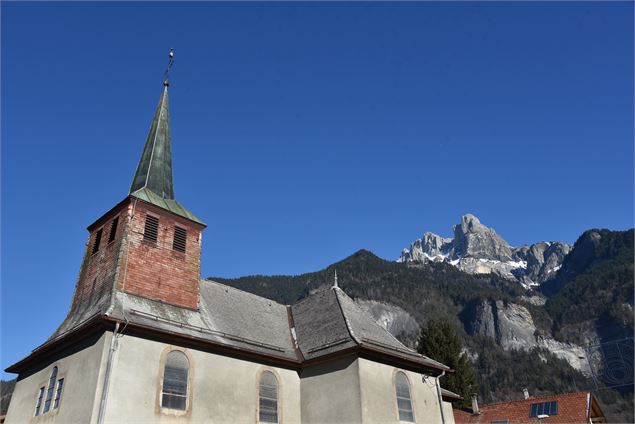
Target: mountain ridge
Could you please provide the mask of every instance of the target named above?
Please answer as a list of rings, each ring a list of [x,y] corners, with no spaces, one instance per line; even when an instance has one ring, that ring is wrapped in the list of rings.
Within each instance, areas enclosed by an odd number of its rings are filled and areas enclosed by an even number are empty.
[[[422,237],[412,242],[408,248],[404,248],[397,262],[416,263],[431,262],[447,262],[463,271],[473,274],[481,274],[496,273],[507,279],[519,282],[524,288],[535,287],[552,278],[559,269],[564,258],[571,251],[571,246],[563,242],[547,241],[516,247],[511,246],[492,228],[485,226],[474,214],[466,214],[461,217],[460,222],[453,226],[453,238],[446,238],[430,232],[425,232]]]
[[[230,279],[213,278],[219,282],[287,304],[293,303],[313,292],[331,287],[336,269],[339,286],[379,323],[410,347],[415,347],[419,329],[430,319],[445,319],[458,328],[465,344],[465,351],[477,371],[480,398],[486,402],[510,400],[519,395],[519,384],[528,387],[533,394],[559,393],[586,389],[597,389],[603,378],[598,372],[610,372],[602,365],[603,357],[587,357],[587,346],[608,342],[618,337],[632,338],[633,282],[633,229],[627,231],[589,230],[579,237],[552,280],[564,282],[559,285],[549,281],[545,286],[528,288],[495,272],[485,273],[466,273],[448,261],[399,262],[382,259],[366,249],[361,249],[349,256],[318,271],[292,276],[253,276]],[[633,413],[625,406],[620,394],[608,396],[618,412],[612,420],[618,422],[633,422]],[[544,370],[548,374],[534,375],[530,369]],[[632,397],[632,380],[624,393]],[[602,298],[594,297],[594,289],[604,293]],[[615,302],[624,307],[618,311],[613,311]],[[602,387],[603,393],[615,393]]]

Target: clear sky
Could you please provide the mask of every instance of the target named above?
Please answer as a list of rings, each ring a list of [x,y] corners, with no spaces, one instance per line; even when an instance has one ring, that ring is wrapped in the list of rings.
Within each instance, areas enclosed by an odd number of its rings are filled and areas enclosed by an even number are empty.
[[[585,230],[596,227],[623,229],[633,227],[633,2],[346,3],[12,3],[2,2],[1,77],[2,171],[2,369],[25,356],[51,334],[68,312],[87,236],[86,226],[126,196],[160,93],[169,47],[175,48],[170,101],[176,198],[209,225],[203,237],[202,276],[239,276],[251,274],[294,274],[318,270],[364,247],[389,260],[426,230],[448,235],[463,213],[474,213],[513,245],[548,240],[572,242]]]

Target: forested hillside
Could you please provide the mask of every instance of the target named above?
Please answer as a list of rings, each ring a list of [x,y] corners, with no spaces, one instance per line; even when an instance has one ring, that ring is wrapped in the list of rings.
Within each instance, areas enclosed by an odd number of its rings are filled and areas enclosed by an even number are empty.
[[[592,230],[584,233],[566,258],[555,280],[545,283],[545,295],[524,289],[516,283],[496,275],[469,275],[446,263],[407,264],[384,260],[365,250],[361,250],[349,257],[320,271],[296,276],[252,276],[233,279],[211,278],[216,281],[287,304],[292,303],[314,291],[332,285],[334,273],[337,269],[339,285],[355,300],[370,300],[401,308],[421,325],[432,319],[448,320],[458,328],[474,367],[481,401],[488,402],[515,399],[522,396],[522,388],[527,387],[532,394],[568,392],[591,389],[601,389],[600,397],[614,422],[633,422],[633,412],[628,403],[633,391],[632,385],[618,387],[619,392],[602,389],[602,381],[593,381],[582,366],[572,367],[575,362],[558,350],[570,348],[574,356],[581,356],[583,342],[598,342],[633,336],[633,231],[613,232],[606,230]],[[513,341],[506,333],[511,331],[499,321],[507,315],[523,316],[526,322],[512,329],[515,333]],[[416,339],[412,334],[396,334],[406,344],[415,347]],[[519,330],[526,330],[525,339],[515,337]],[[489,315],[494,314],[493,324],[486,322]],[[579,342],[575,346],[564,342]],[[500,325],[491,331],[491,325]]]

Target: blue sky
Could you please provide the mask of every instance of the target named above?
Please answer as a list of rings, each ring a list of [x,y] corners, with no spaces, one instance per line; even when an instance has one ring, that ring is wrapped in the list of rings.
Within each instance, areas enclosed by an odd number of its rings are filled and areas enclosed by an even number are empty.
[[[364,247],[389,260],[426,230],[448,235],[463,213],[474,213],[513,245],[548,240],[572,242],[587,228],[627,229],[633,226],[633,4],[629,2],[408,3],[2,3],[2,94],[2,369],[23,357],[50,335],[68,311],[87,236],[86,226],[126,196],[162,87],[162,76],[169,47],[176,49],[170,96],[176,198],[209,225],[203,239],[202,276],[238,276],[252,274],[294,274],[318,270]]]

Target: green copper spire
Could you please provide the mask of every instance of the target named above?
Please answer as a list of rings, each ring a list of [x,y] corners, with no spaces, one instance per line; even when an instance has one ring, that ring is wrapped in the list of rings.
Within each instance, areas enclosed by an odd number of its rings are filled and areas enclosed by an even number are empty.
[[[139,163],[136,170],[130,190],[130,195],[198,223],[205,225],[189,211],[177,202],[174,197],[172,170],[171,139],[170,132],[168,98],[169,72],[173,62],[174,55],[172,49],[169,54],[169,62],[165,74],[164,89],[155,113]]]
[[[130,190],[131,194],[139,189],[146,188],[150,190],[155,194],[165,199],[174,199],[172,169],[171,142],[169,120],[168,93],[168,84],[166,83],[152,122],[141,158],[137,167],[136,172]]]

